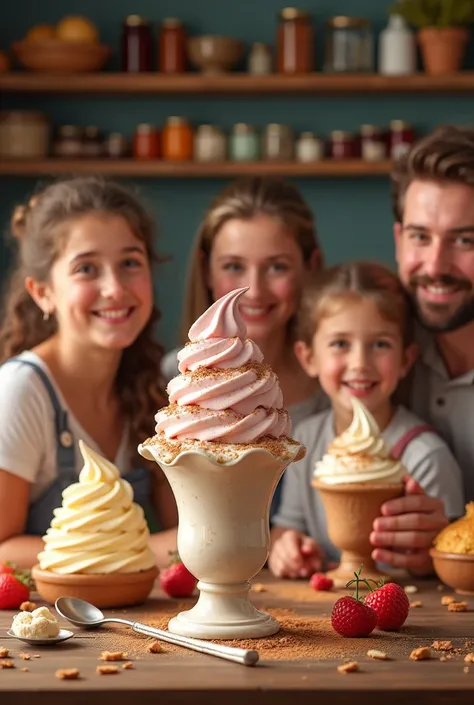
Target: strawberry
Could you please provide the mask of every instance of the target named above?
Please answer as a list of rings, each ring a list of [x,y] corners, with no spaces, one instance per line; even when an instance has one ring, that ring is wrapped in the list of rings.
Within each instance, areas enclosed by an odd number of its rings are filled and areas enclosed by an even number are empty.
[[[394,583],[389,583],[379,587],[368,594],[365,600],[365,604],[372,608],[377,614],[377,628],[384,630],[399,630],[404,623],[408,615],[409,609],[409,600],[405,592],[401,586]]]
[[[29,600],[29,590],[27,586],[11,573],[2,573],[0,576],[0,609],[18,609],[22,602]]]
[[[317,591],[326,591],[330,590],[333,586],[333,579],[329,578],[323,573],[315,573],[310,577],[309,583],[312,588]]]
[[[160,583],[162,588],[165,593],[172,597],[186,597],[192,595],[197,583],[197,579],[193,576],[182,562],[177,553],[172,553],[173,558],[170,565],[161,572],[160,577]]]
[[[13,574],[15,571],[15,567],[10,564],[9,565],[9,562],[2,563],[4,562],[0,562],[0,574]]]
[[[356,597],[345,596],[338,599],[334,604],[331,615],[331,623],[336,632],[346,637],[362,637],[367,636],[375,629],[377,622],[377,613],[369,606],[365,604],[359,596],[359,583],[363,582],[370,588],[368,582],[360,577],[362,565],[358,572],[354,573],[356,579],[350,581],[346,584],[346,588],[351,587],[355,582],[356,590]]]

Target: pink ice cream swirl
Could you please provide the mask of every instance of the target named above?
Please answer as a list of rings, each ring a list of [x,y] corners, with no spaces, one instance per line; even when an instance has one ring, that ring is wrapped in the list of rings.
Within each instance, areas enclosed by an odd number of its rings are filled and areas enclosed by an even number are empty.
[[[277,377],[268,365],[262,364],[263,356],[257,345],[246,337],[246,327],[239,312],[238,301],[247,288],[241,288],[230,292],[211,305],[191,327],[189,333],[190,342],[178,354],[180,374],[168,383],[169,405],[156,414],[156,434],[164,433],[167,438],[238,443],[249,443],[263,436],[281,437],[291,435],[291,424],[288,414],[283,408],[283,398]]]

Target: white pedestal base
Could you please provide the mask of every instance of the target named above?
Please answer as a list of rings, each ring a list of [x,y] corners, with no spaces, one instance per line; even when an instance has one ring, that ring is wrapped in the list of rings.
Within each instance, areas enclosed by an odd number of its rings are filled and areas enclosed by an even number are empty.
[[[268,614],[257,610],[249,600],[249,583],[243,583],[231,585],[222,585],[200,582],[196,585],[201,592],[197,604],[191,609],[180,613],[169,621],[168,627],[170,631],[180,635],[206,639],[233,639],[256,638],[267,636],[277,633],[280,628],[279,622]]]

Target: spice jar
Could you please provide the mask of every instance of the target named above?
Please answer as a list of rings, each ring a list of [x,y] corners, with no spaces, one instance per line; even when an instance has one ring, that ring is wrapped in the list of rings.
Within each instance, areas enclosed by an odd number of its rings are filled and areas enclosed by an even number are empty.
[[[198,162],[221,162],[226,160],[226,137],[221,129],[214,125],[199,125],[196,131],[194,141],[194,159]]]
[[[238,123],[234,125],[230,139],[230,158],[234,161],[255,161],[259,159],[260,152],[258,136],[254,127],[245,123]]]
[[[152,38],[150,26],[148,21],[139,15],[130,15],[125,18],[122,33],[122,71],[127,72],[146,72],[152,70]]]
[[[193,131],[191,126],[187,120],[183,117],[172,116],[168,118],[163,129],[162,136],[162,144],[163,158],[168,160],[179,161],[188,161],[192,159],[193,155]]]
[[[40,112],[32,111],[1,111],[0,116],[0,157],[9,158],[41,159],[47,156],[49,147],[50,124],[46,115]]]
[[[58,128],[56,137],[53,148],[53,152],[55,156],[65,158],[73,158],[82,157],[83,153],[83,128],[79,126],[69,125],[63,125]]]
[[[83,131],[82,150],[84,157],[95,158],[100,157],[103,153],[103,137],[98,127],[94,126],[86,126]]]
[[[271,49],[266,43],[257,42],[252,45],[248,59],[248,72],[253,75],[267,75],[272,73],[273,67],[273,63]]]
[[[361,159],[368,161],[381,161],[387,158],[387,148],[385,139],[382,131],[378,126],[372,125],[362,125],[360,128],[360,143]]]
[[[397,160],[402,157],[409,151],[415,140],[415,135],[414,130],[410,123],[397,119],[390,122],[389,148],[390,152],[390,159]]]
[[[349,132],[340,130],[335,130],[330,133],[329,148],[329,156],[333,159],[339,160],[352,159],[357,156],[357,148],[355,139],[353,134]]]
[[[277,69],[279,73],[293,74],[298,73],[307,73],[313,71],[314,57],[314,44],[313,31],[309,14],[305,11],[293,7],[289,7],[282,10],[279,15],[280,19],[277,34]]]
[[[324,156],[324,146],[322,140],[320,139],[310,131],[305,131],[300,134],[295,146],[296,154],[296,160],[299,162],[309,162],[321,160]]]
[[[373,70],[373,37],[370,22],[363,18],[336,16],[326,21],[324,60],[324,72],[364,72]]]
[[[263,134],[262,145],[263,158],[266,160],[288,160],[292,159],[294,150],[294,141],[292,131],[288,126],[280,124],[272,123],[267,126]]]
[[[158,70],[167,74],[173,74],[185,72],[186,67],[186,37],[183,23],[178,18],[167,18],[162,21],[158,39],[159,46],[158,63]]]
[[[160,157],[160,138],[159,131],[153,124],[143,123],[137,126],[134,134],[133,143],[133,157],[136,159],[156,159]]]
[[[129,148],[128,142],[124,135],[118,132],[114,132],[109,134],[105,146],[107,154],[110,158],[122,158],[128,156]]]

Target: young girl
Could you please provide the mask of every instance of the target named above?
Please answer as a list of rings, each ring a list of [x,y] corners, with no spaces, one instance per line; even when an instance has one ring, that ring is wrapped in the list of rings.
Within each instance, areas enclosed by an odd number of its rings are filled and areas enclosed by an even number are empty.
[[[49,186],[13,215],[13,231],[19,242],[19,258],[5,297],[3,325],[0,334],[0,443],[0,561],[9,560],[26,567],[33,565],[43,545],[41,538],[49,526],[54,508],[61,505],[63,489],[76,480],[83,463],[78,447],[79,439],[116,464],[133,487],[136,501],[148,511],[154,510],[161,532],[150,537],[159,563],[166,563],[168,550],[175,548],[177,515],[171,490],[165,478],[145,467],[136,450],[138,443],[153,434],[155,408],[165,403],[160,384],[161,347],[153,340],[153,327],[160,315],[153,303],[152,273],[154,225],[148,214],[132,194],[117,184],[91,177],[69,179]]]
[[[280,577],[305,577],[329,562],[337,561],[339,554],[328,538],[323,505],[316,491],[311,485],[316,462],[322,459],[333,439],[348,427],[352,419],[351,397],[358,397],[374,417],[388,446],[401,461],[411,476],[405,491],[414,493],[423,491],[444,501],[434,500],[434,512],[421,518],[415,529],[428,531],[430,541],[447,522],[446,516],[452,518],[463,514],[463,501],[461,472],[447,445],[418,418],[392,400],[399,383],[407,374],[416,356],[408,300],[396,276],[380,265],[369,263],[352,263],[331,268],[308,284],[304,292],[297,327],[296,355],[309,376],[318,377],[333,407],[309,418],[299,425],[293,435],[308,448],[305,459],[287,469],[281,505],[273,521],[272,546],[269,562],[270,569]],[[416,530],[406,537],[413,552],[422,545]],[[429,572],[430,566],[426,551],[417,563],[420,573]],[[392,537],[394,547],[404,544],[396,537]]]

